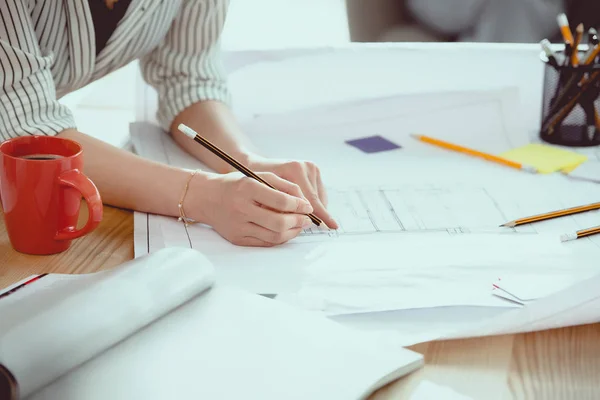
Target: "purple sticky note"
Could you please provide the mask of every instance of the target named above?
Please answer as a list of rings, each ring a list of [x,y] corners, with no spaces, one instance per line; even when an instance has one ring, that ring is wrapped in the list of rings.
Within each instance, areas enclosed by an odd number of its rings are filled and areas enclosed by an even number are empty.
[[[357,148],[362,151],[366,153],[373,153],[391,150],[402,147],[380,136],[376,135],[377,136],[372,136],[363,138],[346,141],[346,143]]]

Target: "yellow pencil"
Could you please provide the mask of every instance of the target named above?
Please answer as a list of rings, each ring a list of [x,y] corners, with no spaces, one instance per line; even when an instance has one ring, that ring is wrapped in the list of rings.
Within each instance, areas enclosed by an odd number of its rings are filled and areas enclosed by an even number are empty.
[[[572,66],[576,66],[579,64],[578,49],[579,45],[581,42],[583,36],[584,28],[583,24],[581,23],[577,26],[576,31],[576,35],[574,39],[573,48],[571,55],[571,62]]]
[[[423,142],[431,144],[445,149],[454,151],[485,159],[486,160],[507,166],[513,168],[529,172],[536,173],[537,171],[534,167],[526,165],[504,158],[465,147],[426,136],[413,134],[411,136]]]
[[[499,226],[506,227],[513,227],[525,224],[547,220],[560,217],[572,215],[584,212],[596,210],[600,209],[600,203],[593,203],[586,205],[573,207],[571,208],[540,214],[519,219],[505,223]]]
[[[574,240],[600,233],[600,226],[596,226],[596,227],[589,228],[577,231],[573,233],[563,234],[560,238],[562,242]]]
[[[571,46],[572,47],[574,43],[574,39],[571,31],[568,19],[565,13],[562,13],[557,16],[557,21],[564,41],[567,46]]]

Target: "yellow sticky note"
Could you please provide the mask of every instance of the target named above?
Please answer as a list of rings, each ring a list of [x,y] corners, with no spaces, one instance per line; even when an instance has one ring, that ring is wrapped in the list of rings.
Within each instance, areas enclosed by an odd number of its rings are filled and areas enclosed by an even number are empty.
[[[574,152],[542,144],[530,144],[514,149],[510,150],[499,155],[504,158],[536,168],[539,173],[552,173],[560,170],[574,168],[587,160],[587,156]]]
[[[576,164],[578,165],[569,166],[561,169],[562,174],[563,173],[568,174],[572,172],[580,166],[580,164]]]

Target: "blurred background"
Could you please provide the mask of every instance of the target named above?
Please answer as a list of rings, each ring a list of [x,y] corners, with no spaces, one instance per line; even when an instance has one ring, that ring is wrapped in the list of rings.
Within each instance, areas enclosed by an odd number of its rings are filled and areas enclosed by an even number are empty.
[[[350,39],[357,42],[447,42],[451,41],[533,43],[548,38],[555,42],[560,40],[556,17],[563,12],[567,14],[572,28],[582,22],[587,28],[600,25],[600,0],[345,0],[346,5]]]
[[[535,43],[546,37],[556,42],[561,42],[556,17],[561,11],[566,13],[573,29],[581,21],[588,27],[593,26],[600,27],[600,0],[231,0],[221,46],[225,51],[232,50],[325,46],[332,46],[354,42],[450,42],[455,41]],[[104,139],[116,145],[122,145],[128,134],[128,123],[135,119],[135,87],[138,70],[137,62],[133,62],[120,70],[61,99],[73,109],[77,123],[82,131]],[[98,119],[101,114],[105,116],[99,125]]]

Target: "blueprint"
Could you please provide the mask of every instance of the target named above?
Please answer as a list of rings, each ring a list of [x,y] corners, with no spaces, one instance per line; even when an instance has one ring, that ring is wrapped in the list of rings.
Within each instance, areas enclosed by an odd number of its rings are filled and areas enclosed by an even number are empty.
[[[409,139],[419,126],[420,132],[496,153],[529,142],[528,134],[519,130],[512,91],[502,91],[497,93],[463,93],[408,96],[333,106],[327,109],[306,110],[284,115],[260,116],[244,126],[259,149],[267,155],[293,159],[309,158],[320,166],[329,199],[328,209],[341,227],[335,231],[315,227],[307,229],[287,244],[271,249],[243,248],[230,244],[209,227],[199,224],[185,226],[175,218],[139,213],[135,214],[135,257],[166,247],[190,247],[201,251],[216,265],[220,280],[260,293],[278,293],[300,289],[308,260],[328,243],[391,240],[408,240],[416,234],[423,239],[485,234],[493,242],[498,234],[516,235],[549,234],[559,240],[560,235],[600,224],[600,212],[592,212],[514,228],[500,228],[501,224],[517,218],[593,202],[600,197],[600,186],[587,182],[574,182],[561,175],[537,176],[439,149]],[[206,169],[200,162],[182,150],[166,133],[149,123],[133,123],[131,127],[132,141],[138,154],[162,163],[189,169]],[[400,150],[366,155],[345,144],[345,140],[368,133],[380,134],[402,146]],[[570,243],[568,248],[593,252],[600,248],[598,235]],[[464,120],[475,112],[491,124],[476,123],[465,125]],[[441,119],[426,118],[433,113]]]

